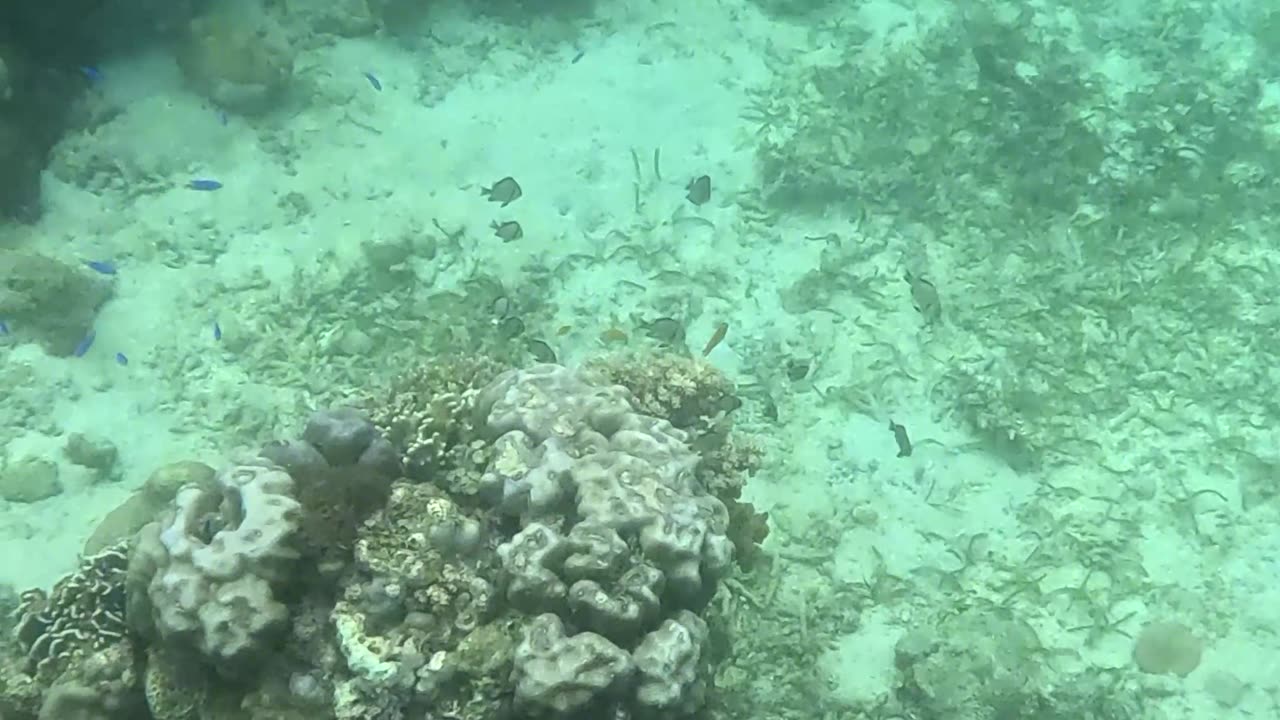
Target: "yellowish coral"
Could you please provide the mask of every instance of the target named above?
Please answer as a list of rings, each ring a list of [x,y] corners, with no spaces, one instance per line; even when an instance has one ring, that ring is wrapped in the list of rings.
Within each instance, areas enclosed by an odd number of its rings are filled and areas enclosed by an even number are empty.
[[[501,364],[483,356],[461,356],[448,358],[432,359],[408,370],[390,381],[386,388],[366,401],[367,409],[373,422],[405,456],[408,474],[416,479],[439,481],[439,475],[458,469],[476,466],[469,456],[478,451],[469,444],[476,438],[473,408],[477,392],[504,369]],[[481,458],[478,467],[488,458]]]
[[[720,370],[702,358],[667,352],[612,355],[588,363],[586,371],[605,382],[624,386],[634,395],[633,404],[643,413],[664,419],[691,435],[691,445],[703,456],[698,468],[699,476],[713,493],[720,497],[736,497],[745,478],[759,469],[764,449],[755,437],[732,432],[731,414],[740,404],[734,385]]]
[[[632,393],[636,409],[644,414],[665,419],[677,427],[697,435],[709,429],[714,419],[738,406],[734,385],[717,368],[702,358],[667,352],[631,353],[611,355],[589,362],[584,370],[602,382],[624,386]]]

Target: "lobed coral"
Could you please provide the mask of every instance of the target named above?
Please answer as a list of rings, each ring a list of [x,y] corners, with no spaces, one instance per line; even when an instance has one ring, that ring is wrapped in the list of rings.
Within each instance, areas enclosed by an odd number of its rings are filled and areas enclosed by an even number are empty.
[[[294,575],[299,552],[295,546],[300,512],[292,477],[277,467],[261,460],[261,464],[235,464],[218,474],[213,488],[186,486],[177,493],[171,513],[142,529],[131,562],[135,568],[145,568],[142,576],[131,577],[130,620],[146,637],[155,636],[170,647],[179,648],[228,677],[240,677],[264,663],[272,642],[284,631],[288,618],[287,608],[275,595]]]
[[[506,598],[515,608],[536,614],[512,660],[517,704],[562,718],[578,713],[638,712],[677,718],[700,708],[698,663],[706,638],[705,626],[688,619],[711,595],[732,561],[733,549],[728,536],[728,511],[696,477],[697,456],[686,443],[687,435],[666,421],[637,412],[625,387],[595,384],[562,366],[541,365],[503,374],[481,392],[475,407],[497,448],[483,484],[484,495],[506,513],[518,515],[524,528],[497,548],[508,581]],[[673,654],[660,661],[667,636],[678,634],[687,639],[687,676],[664,690],[652,676]],[[632,682],[641,659],[651,669],[647,681]],[[566,631],[565,619],[581,632]]]
[[[691,435],[690,442],[700,457],[696,471],[708,490],[728,506],[731,514],[748,524],[763,527],[767,519],[748,504],[737,502],[746,479],[759,469],[765,451],[756,437],[733,432],[733,414],[741,404],[736,388],[723,373],[702,358],[666,352],[652,355],[613,355],[588,364],[586,371],[593,378],[624,387],[631,393],[636,408],[645,414],[664,419]],[[759,532],[735,534],[735,543],[741,561],[746,562],[758,555],[758,545],[764,538]]]
[[[499,449],[481,487],[506,512],[518,514],[527,521],[553,515],[575,515],[579,522],[594,521],[634,541],[666,576],[667,592],[693,598],[713,590],[715,577],[726,570],[732,556],[732,546],[727,538],[728,512],[697,480],[694,473],[699,458],[685,443],[687,436],[667,422],[635,412],[623,387],[593,385],[562,366],[544,365],[506,373],[483,391],[476,406]]]

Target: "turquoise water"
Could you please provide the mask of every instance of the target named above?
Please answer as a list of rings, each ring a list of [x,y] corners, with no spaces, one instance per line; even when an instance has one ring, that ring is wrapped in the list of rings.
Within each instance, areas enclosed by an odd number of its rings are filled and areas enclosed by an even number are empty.
[[[0,536],[6,629],[0,649],[0,717],[10,718],[815,718],[924,719],[1269,717],[1275,715],[1276,426],[1273,305],[1280,14],[1258,3],[733,2],[236,3],[64,12],[78,22],[62,30],[25,6],[0,21]]]

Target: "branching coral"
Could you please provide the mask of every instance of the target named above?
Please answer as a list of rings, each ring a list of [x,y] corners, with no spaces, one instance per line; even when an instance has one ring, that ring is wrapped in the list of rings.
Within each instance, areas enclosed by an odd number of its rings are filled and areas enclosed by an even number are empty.
[[[504,368],[488,358],[461,356],[431,360],[411,368],[392,380],[387,387],[373,396],[368,403],[370,413],[375,424],[404,455],[407,475],[419,480],[441,480],[438,476],[473,466],[469,461],[470,443],[476,436],[473,407],[478,390],[493,379]]]

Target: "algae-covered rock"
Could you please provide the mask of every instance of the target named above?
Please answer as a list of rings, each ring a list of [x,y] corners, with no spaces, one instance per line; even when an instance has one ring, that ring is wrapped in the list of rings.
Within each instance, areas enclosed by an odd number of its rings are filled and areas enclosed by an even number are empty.
[[[0,318],[18,339],[38,342],[50,355],[69,356],[90,331],[98,308],[112,295],[113,289],[109,277],[38,254],[20,251],[0,250]]]
[[[87,557],[120,540],[133,535],[145,525],[155,519],[170,503],[180,488],[187,485],[206,486],[211,484],[216,474],[214,469],[202,463],[191,461],[182,461],[165,465],[153,472],[143,486],[103,518],[85,543],[84,553]]]
[[[186,41],[178,48],[177,59],[187,79],[196,90],[221,107],[241,113],[254,114],[270,111],[284,91],[293,73],[293,53],[278,27],[263,14],[219,3],[209,14],[192,20]]]
[[[38,458],[26,458],[7,465],[0,469],[0,496],[11,502],[31,503],[50,498],[62,492],[62,487],[59,481],[57,465],[52,462]]]
[[[64,449],[64,453],[69,461],[80,466],[99,471],[105,474],[110,473],[115,466],[118,458],[118,451],[115,445],[108,439],[88,436],[82,433],[72,433],[68,436]]]
[[[513,628],[504,623],[499,622],[479,626],[459,642],[454,658],[456,669],[467,677],[473,678],[495,677],[504,676],[508,673],[518,639]]]

